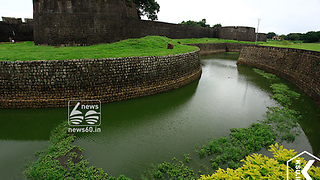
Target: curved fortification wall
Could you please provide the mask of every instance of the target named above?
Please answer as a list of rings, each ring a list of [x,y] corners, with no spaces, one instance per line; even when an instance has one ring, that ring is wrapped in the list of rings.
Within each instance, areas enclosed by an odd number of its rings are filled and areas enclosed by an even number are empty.
[[[106,103],[134,98],[156,94],[178,88],[200,78],[202,72],[200,58],[199,50],[193,52],[176,55],[163,56],[141,57],[108,58],[104,59],[57,60],[47,61],[12,62],[4,61],[0,62],[0,108],[37,108],[60,107],[66,107],[69,100],[99,100],[103,103]]]
[[[251,44],[232,43],[196,43],[194,44],[188,44],[186,45],[197,46],[200,50],[200,54],[202,55],[206,55],[215,53],[230,52],[239,52],[241,51],[243,47],[251,46],[255,46]]]
[[[262,69],[275,74],[290,81],[303,90],[313,98],[320,108],[320,52],[311,51],[295,49],[285,48],[270,47],[254,46],[249,47],[244,47],[241,52],[239,59],[237,63],[246,65],[257,68]]]

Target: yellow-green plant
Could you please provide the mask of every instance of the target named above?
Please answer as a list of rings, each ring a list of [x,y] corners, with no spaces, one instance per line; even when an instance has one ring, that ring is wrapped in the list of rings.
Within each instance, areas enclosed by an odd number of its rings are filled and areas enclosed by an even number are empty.
[[[202,180],[226,180],[249,179],[247,180],[256,179],[286,179],[287,175],[287,169],[286,162],[298,154],[293,150],[288,150],[280,146],[276,143],[275,145],[271,145],[269,151],[273,152],[274,158],[270,158],[266,156],[262,156],[261,154],[255,154],[248,156],[243,160],[240,160],[244,163],[243,166],[235,170],[231,169],[224,170],[220,168],[213,174],[207,176],[203,175],[199,178]],[[316,167],[312,166],[308,172],[311,177],[316,180],[320,180],[320,167]],[[294,170],[290,165],[288,169],[289,169],[290,179],[295,179],[295,174]],[[302,157],[298,157],[301,163],[301,169],[308,163]],[[304,176],[299,179],[304,180]]]

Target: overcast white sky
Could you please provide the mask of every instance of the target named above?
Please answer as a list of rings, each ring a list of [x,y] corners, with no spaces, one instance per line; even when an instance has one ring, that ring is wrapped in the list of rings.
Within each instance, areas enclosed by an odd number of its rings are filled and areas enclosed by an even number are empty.
[[[285,34],[297,32],[304,33],[308,31],[320,31],[320,0],[192,0],[155,0],[160,4],[159,21],[174,23],[178,23],[189,20],[199,21],[204,18],[206,18],[208,24],[212,25],[220,23],[224,26],[244,26],[257,27],[257,19],[261,17],[259,32],[274,32],[278,34]],[[10,17],[33,18],[33,9],[32,0],[0,0],[0,16]]]

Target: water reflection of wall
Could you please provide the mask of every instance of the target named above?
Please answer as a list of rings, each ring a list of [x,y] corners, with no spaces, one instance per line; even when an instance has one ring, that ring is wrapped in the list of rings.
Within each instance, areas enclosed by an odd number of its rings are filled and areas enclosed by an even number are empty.
[[[242,49],[238,62],[238,64],[242,64],[247,65],[268,71],[286,79],[300,88],[306,93],[313,98],[320,108],[320,54],[319,52],[303,50],[287,48],[268,47],[258,46],[252,46],[250,47],[246,47]]]
[[[283,79],[278,82],[280,83],[284,83],[291,89],[301,94],[300,98],[297,100],[293,100],[290,108],[295,110],[299,112],[303,119],[299,121],[300,126],[307,138],[312,148],[314,154],[320,153],[320,139],[318,138],[320,135],[320,120],[319,122],[320,114],[320,110],[315,103],[312,98],[303,92],[303,91],[293,84]],[[257,73],[254,72],[251,67],[241,65],[237,65],[238,73],[242,75],[247,77],[247,83],[251,83],[265,91],[271,94],[272,90],[270,87],[270,81],[264,78],[257,77]]]

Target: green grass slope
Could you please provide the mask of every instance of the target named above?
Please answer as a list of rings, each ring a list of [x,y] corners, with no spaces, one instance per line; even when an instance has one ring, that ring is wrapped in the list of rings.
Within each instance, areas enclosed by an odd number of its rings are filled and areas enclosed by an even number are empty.
[[[64,47],[42,46],[36,46],[31,42],[25,42],[13,44],[11,43],[6,43],[0,44],[0,61],[22,61],[45,60],[67,60],[80,59],[109,58],[122,57],[145,56],[159,56],[172,55],[194,51],[198,48],[190,46],[178,44],[178,40],[173,40],[165,37],[155,36],[148,36],[143,38],[135,39],[129,39],[120,41],[115,43],[94,45],[90,46],[80,47]],[[174,46],[174,49],[167,49],[167,44],[171,42]]]

